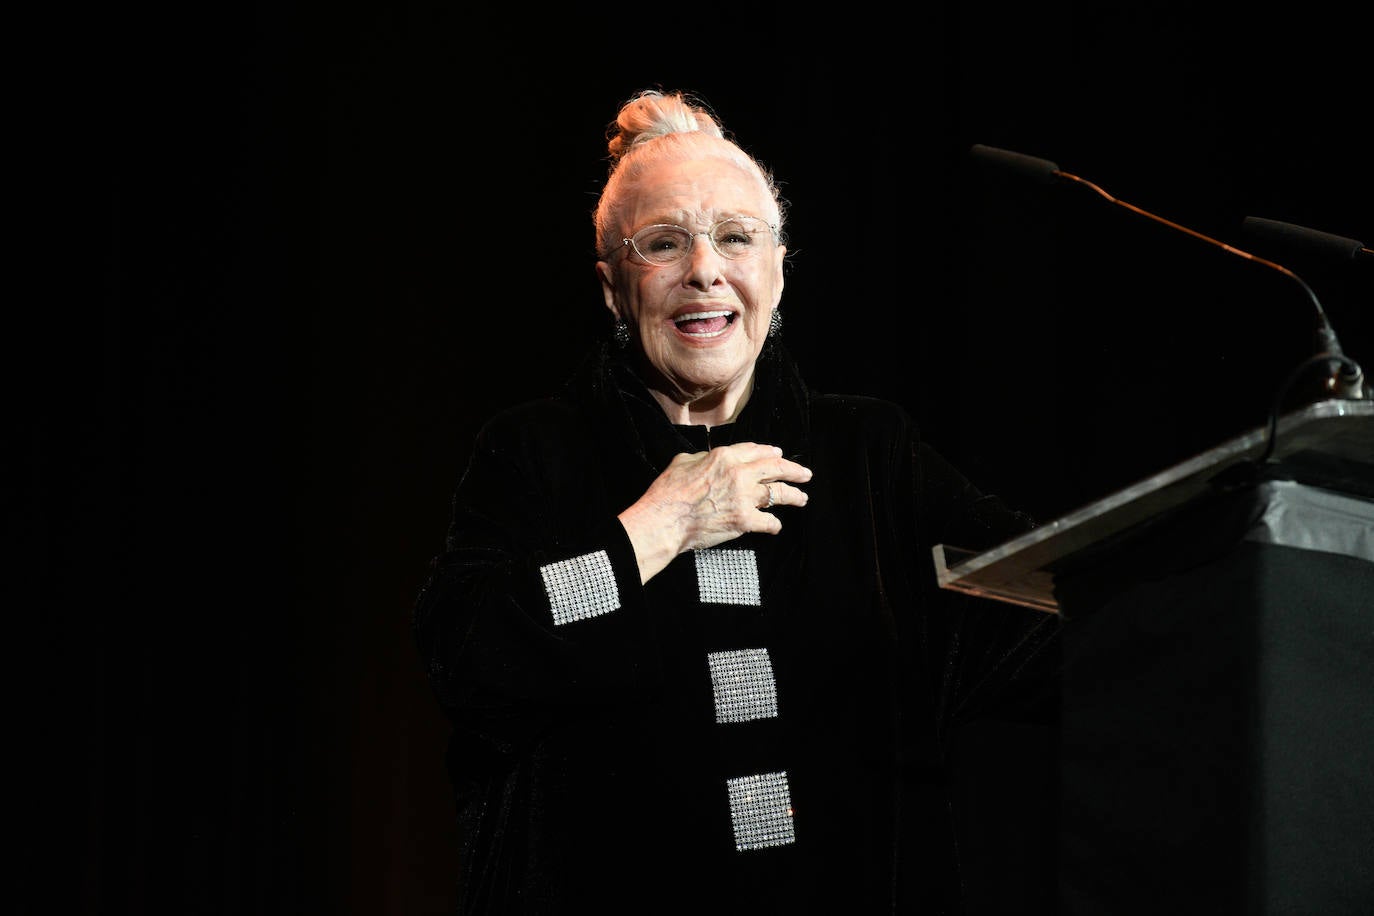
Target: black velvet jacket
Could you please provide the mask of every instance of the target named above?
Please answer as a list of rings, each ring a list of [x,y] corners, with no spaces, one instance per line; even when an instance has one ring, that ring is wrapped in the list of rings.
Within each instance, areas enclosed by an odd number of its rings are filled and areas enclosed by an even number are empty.
[[[950,728],[1008,698],[1044,655],[1058,618],[938,590],[930,549],[936,542],[983,550],[1031,526],[1030,520],[980,492],[920,440],[910,418],[891,402],[809,391],[782,348],[770,345],[760,359],[752,397],[735,423],[713,428],[672,426],[634,373],[609,350],[598,350],[557,396],[506,411],[485,425],[455,495],[451,530],[416,603],[415,631],[433,689],[454,730],[448,758],[461,823],[460,909],[463,914],[951,912],[957,909],[958,881],[942,768]],[[674,455],[739,441],[769,442],[814,471],[807,507],[777,507],[782,533],[745,535],[712,551],[684,553],[644,586],[618,513],[638,498]]]

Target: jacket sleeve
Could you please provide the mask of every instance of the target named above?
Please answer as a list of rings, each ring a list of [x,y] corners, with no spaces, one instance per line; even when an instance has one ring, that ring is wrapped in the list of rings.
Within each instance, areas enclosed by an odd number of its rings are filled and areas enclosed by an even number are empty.
[[[937,715],[943,732],[979,716],[992,715],[1005,718],[1039,720],[1053,714],[1058,670],[1058,615],[988,599],[939,589],[934,577],[933,569],[924,574],[930,609],[929,627],[931,666],[936,676]],[[919,541],[924,563],[936,542],[976,550],[986,550],[1035,527],[1033,518],[1008,506],[999,497],[983,492],[936,451],[922,442],[915,447],[918,500],[925,536]]]
[[[414,606],[413,631],[430,684],[447,716],[468,731],[481,733],[504,751],[535,737],[552,722],[581,706],[625,703],[655,677],[653,633],[646,615],[636,561],[628,536],[609,507],[586,494],[596,490],[582,466],[557,458],[558,449],[512,422],[484,427],[453,498],[452,517],[443,552],[433,559]]]

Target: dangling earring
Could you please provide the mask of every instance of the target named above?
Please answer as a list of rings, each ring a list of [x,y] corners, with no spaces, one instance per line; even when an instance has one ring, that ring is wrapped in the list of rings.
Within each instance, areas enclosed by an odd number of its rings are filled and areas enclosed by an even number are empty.
[[[781,338],[782,328],[782,318],[780,308],[776,307],[771,312],[768,334],[768,337],[775,340]]]
[[[631,337],[630,330],[627,322],[622,319],[617,321],[613,324],[612,331],[612,338],[613,342],[617,348],[623,349],[629,344]]]

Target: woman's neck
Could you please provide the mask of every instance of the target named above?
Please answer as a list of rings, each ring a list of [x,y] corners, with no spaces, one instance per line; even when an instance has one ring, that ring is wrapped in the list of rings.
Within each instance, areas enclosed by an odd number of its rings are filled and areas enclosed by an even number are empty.
[[[738,394],[730,391],[716,392],[694,399],[682,399],[652,388],[651,393],[673,425],[700,425],[712,427],[734,422],[748,401],[753,389],[753,376]]]

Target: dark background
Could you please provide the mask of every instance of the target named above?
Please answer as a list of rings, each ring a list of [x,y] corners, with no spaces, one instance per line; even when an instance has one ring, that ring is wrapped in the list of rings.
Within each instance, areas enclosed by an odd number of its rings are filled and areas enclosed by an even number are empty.
[[[36,314],[42,372],[17,389],[36,410],[12,527],[38,641],[37,736],[27,757],[57,788],[29,793],[42,857],[63,879],[42,885],[38,912],[441,914],[451,907],[456,838],[441,756],[445,732],[409,635],[410,604],[447,524],[447,502],[479,422],[498,408],[550,390],[608,325],[595,278],[591,210],[605,172],[604,128],[623,99],[647,85],[701,92],[745,146],[774,168],[792,205],[785,338],[818,389],[883,395],[907,405],[937,445],[983,486],[1048,520],[1263,422],[1285,376],[1312,352],[1313,306],[1296,282],[1066,184],[1047,186],[974,167],[967,148],[978,142],[1050,159],[1122,200],[1295,269],[1317,293],[1350,356],[1374,362],[1370,268],[1266,248],[1241,236],[1242,217],[1260,215],[1371,242],[1366,89],[1356,79],[1354,5],[1301,3],[1271,22],[1255,9],[1166,2],[1105,13],[1092,4],[854,6],[804,13],[790,4],[647,6],[623,2],[580,11],[473,12],[455,3],[340,3],[120,9],[71,22],[42,74],[58,100],[41,113],[72,142],[53,144],[50,222],[32,231],[58,243],[57,304]],[[1016,760],[987,766],[991,786],[1015,780]]]

